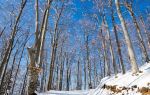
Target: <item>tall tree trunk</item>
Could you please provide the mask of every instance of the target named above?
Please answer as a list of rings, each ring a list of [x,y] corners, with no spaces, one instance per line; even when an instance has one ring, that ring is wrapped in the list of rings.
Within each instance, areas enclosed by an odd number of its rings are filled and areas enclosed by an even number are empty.
[[[80,59],[78,59],[77,68],[77,85],[76,89],[79,90],[81,90],[81,77],[80,64]]]
[[[112,6],[112,0],[111,1],[111,10],[112,14],[111,12],[111,18],[113,26],[113,30],[114,32],[117,45],[117,48],[119,56],[120,63],[122,72],[122,74],[125,74],[125,67],[123,62],[123,58],[121,52],[121,48],[118,36],[117,30],[115,24],[115,20],[113,14],[114,16],[114,12]]]
[[[10,72],[9,76],[5,76],[8,75],[5,73],[8,73],[7,71],[8,63],[9,60],[7,60],[6,66],[4,68],[3,74],[0,82],[0,89],[3,89],[1,87],[4,87],[2,86],[8,84],[4,82],[6,81],[4,80],[8,80],[9,82],[9,78],[11,77],[11,70],[10,68],[9,74]],[[13,49],[12,47],[10,51],[12,51],[15,46],[16,48],[16,46],[18,42],[18,40],[17,40],[13,47]],[[9,59],[11,55],[9,53],[8,59]],[[14,65],[15,59],[14,57],[13,63]],[[6,86],[6,88],[5,91],[7,88]],[[5,78],[6,77],[8,78]]]
[[[58,27],[59,21],[63,11],[65,5],[63,1],[63,4],[61,8],[61,10],[58,15],[55,25],[54,32],[54,36],[52,44],[52,48],[51,57],[50,70],[49,78],[47,88],[47,90],[50,90],[52,85],[53,74],[55,62],[57,47],[57,46],[59,38],[59,34]]]
[[[55,80],[56,84],[56,90],[59,90],[59,66],[60,68],[59,64],[60,65],[58,61],[59,60],[57,56],[56,63],[56,82]]]
[[[17,67],[17,71],[15,73],[14,80],[13,78],[12,84],[12,88],[9,94],[9,95],[13,95],[14,88],[16,83],[18,73],[20,66],[21,61],[25,47],[28,40],[28,35],[27,35],[24,42],[21,46],[22,47],[21,54],[19,55],[21,55],[19,59],[19,61]],[[15,64],[13,64],[12,67],[12,71],[13,71]],[[11,72],[11,76],[9,80],[11,81],[12,73],[14,72]],[[10,85],[9,83],[8,85]],[[15,61],[15,60],[14,59],[14,61]]]
[[[103,74],[102,65],[101,58],[100,53],[101,55],[100,50],[101,49],[98,49],[99,55],[99,60],[100,58],[99,62],[100,70],[100,74],[101,78],[103,78]]]
[[[1,30],[0,35],[0,39],[1,37],[4,32],[6,28],[6,26]]]
[[[24,76],[23,84],[21,89],[21,93],[20,91],[21,95],[27,95],[25,94],[27,82],[28,70],[29,68],[28,67],[29,61],[27,59],[27,68],[26,72]],[[13,94],[13,91],[12,92]]]
[[[38,84],[38,75],[40,71],[40,68],[38,68],[42,65],[39,65],[43,62],[41,62],[42,58],[42,54],[43,50],[45,37],[47,25],[48,21],[49,13],[50,6],[53,0],[48,0],[47,2],[47,6],[44,12],[43,18],[42,21],[41,28],[39,33],[37,32],[38,28],[38,24],[37,26],[38,21],[35,22],[36,30],[35,28],[36,33],[35,31],[36,36],[35,45],[33,47],[29,48],[28,49],[29,56],[30,60],[29,71],[29,80],[28,91],[28,95],[32,95],[36,89]],[[36,20],[38,20],[38,9],[36,9]],[[38,6],[38,0],[36,0],[35,5]],[[38,37],[37,39],[37,34],[39,34]],[[37,8],[39,7],[34,7]]]
[[[142,25],[144,28],[145,34],[148,39],[148,45],[150,49],[150,32],[149,35],[144,22],[142,16],[140,16],[140,19],[142,23]]]
[[[145,62],[149,62],[150,61],[148,56],[147,52],[143,39],[143,37],[142,37],[140,28],[138,24],[135,16],[133,11],[132,6],[131,4],[126,3],[126,5],[125,3],[126,7],[128,10],[133,20],[134,24],[134,25],[136,28],[138,39],[141,45],[143,53],[145,58]]]
[[[14,55],[13,59],[12,66],[9,72],[10,73],[9,76],[4,75],[2,79],[2,81],[0,85],[0,91],[3,91],[1,92],[0,93],[0,94],[4,94],[8,91],[7,90],[9,91],[8,94],[9,94],[11,88],[11,85],[10,84],[12,83],[11,78],[12,78],[12,74],[14,70],[15,67],[14,66],[16,62],[16,57],[19,52],[19,47],[18,47]],[[6,77],[7,77],[8,82],[5,81]],[[6,74],[6,73],[5,72],[5,74]],[[8,87],[9,87],[9,88],[8,89]]]
[[[62,5],[60,13],[58,15],[55,25],[54,32],[54,36],[52,46],[51,58],[50,67],[50,71],[48,83],[47,90],[50,90],[52,85],[53,74],[55,62],[56,54],[57,50],[57,46],[59,38],[58,26],[62,13],[64,9],[65,4],[64,3],[63,1],[63,5]]]
[[[54,65],[56,56],[57,47],[57,43],[54,43],[52,47],[52,51],[51,55],[52,53],[51,57],[50,70],[49,78],[48,83],[47,90],[53,89],[52,88],[52,83],[53,75],[54,67],[55,63]]]
[[[140,72],[139,71],[138,66],[136,62],[135,55],[134,53],[132,44],[130,39],[126,25],[126,24],[123,17],[121,13],[120,7],[119,0],[115,0],[115,2],[117,10],[118,15],[121,22],[121,26],[122,26],[125,39],[128,50],[128,52],[131,64],[133,74],[134,73]]]
[[[88,69],[88,88],[91,89],[92,89],[91,75],[91,65],[89,57],[90,56],[89,51],[89,35],[87,34],[85,34],[86,40],[86,58]]]
[[[95,59],[96,61],[95,57],[93,60],[94,60],[93,64],[94,62],[94,79],[93,77],[94,81],[93,79],[94,87],[95,89],[98,83],[98,78],[97,69],[97,65]]]
[[[7,65],[12,51],[15,38],[17,32],[17,28],[22,14],[23,12],[24,7],[26,6],[27,0],[22,0],[21,5],[18,16],[17,16],[13,29],[11,33],[11,38],[9,40],[7,48],[3,59],[2,58],[2,63],[0,65],[0,79],[2,77],[3,73],[4,67],[7,68]],[[5,65],[6,63],[6,67]]]
[[[59,86],[59,90],[62,90],[62,86],[63,78],[64,64],[64,62],[61,62],[60,73],[60,77]]]
[[[40,86],[40,92],[43,92],[44,90],[44,86],[45,74],[45,66],[44,62],[40,65],[42,65],[42,69],[43,69],[41,78],[42,77],[41,79]],[[45,61],[45,63],[46,63],[46,62]]]
[[[116,76],[118,72],[117,67],[115,60],[115,58],[112,44],[111,40],[110,33],[107,22],[105,18],[105,15],[104,17],[104,24],[106,25],[106,29],[108,30],[106,30],[109,41],[110,47],[111,58],[114,71],[115,76]]]
[[[87,85],[86,87],[87,83],[87,65],[85,61],[84,63],[84,89],[86,89]]]
[[[12,87],[10,94],[11,95],[13,95],[14,89],[16,82],[17,77],[19,70],[21,62],[23,55],[24,50],[27,42],[28,40],[28,36],[27,36],[23,45],[22,52],[21,50],[21,55],[19,59],[19,61],[17,67],[17,72],[16,70],[15,75]]]
[[[66,60],[67,61],[66,64],[67,71],[65,72],[67,72],[66,77],[66,90],[69,91],[70,85],[70,78],[71,74],[70,61],[68,54]]]
[[[104,60],[104,76],[110,76],[110,64],[108,63],[107,50],[105,37],[102,32],[102,27],[100,30],[100,34],[102,38],[102,46],[104,50],[103,54]]]
[[[59,84],[59,90],[62,90],[62,86],[63,78],[64,66],[64,58],[62,54],[62,48],[61,46],[61,50],[60,59],[61,60],[60,67],[60,71]]]

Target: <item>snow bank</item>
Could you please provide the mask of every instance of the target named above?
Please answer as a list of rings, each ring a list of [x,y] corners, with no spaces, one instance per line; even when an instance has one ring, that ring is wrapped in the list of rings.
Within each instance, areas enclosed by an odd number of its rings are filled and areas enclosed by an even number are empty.
[[[122,75],[124,74],[119,74],[118,73],[117,78],[115,76],[107,77],[103,79],[102,80],[100,85],[94,90],[89,92],[88,95],[110,95],[110,94],[112,95],[112,93],[111,91],[106,89],[102,89],[102,88],[104,85],[115,86],[119,88],[120,87],[126,87],[130,88],[134,86],[136,86],[136,89],[135,90],[131,89],[127,91],[123,91],[120,93],[114,93],[113,95],[141,95],[137,90],[143,87],[146,87],[150,89],[150,63],[148,63],[144,64],[144,65],[140,67],[140,71],[142,71],[142,73],[137,74],[139,75],[134,75],[134,77],[130,71],[126,72],[126,74]],[[146,95],[150,95],[150,94],[146,94]]]
[[[109,79],[105,82],[103,83],[110,85],[108,84],[122,86],[130,87],[134,85],[138,85],[136,86],[141,87],[145,86],[143,87],[147,86],[147,83],[150,82],[150,64],[145,64],[145,65],[140,68],[140,71],[141,69],[142,73],[138,73],[140,74],[136,76],[136,75],[133,76],[131,72],[128,72],[125,74],[124,75],[120,74],[117,75],[117,78],[114,77],[116,76],[113,76],[113,77]]]

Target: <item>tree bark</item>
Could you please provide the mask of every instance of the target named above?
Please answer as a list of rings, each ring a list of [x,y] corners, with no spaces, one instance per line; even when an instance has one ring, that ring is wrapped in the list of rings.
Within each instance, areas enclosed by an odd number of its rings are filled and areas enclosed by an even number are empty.
[[[80,64],[80,59],[78,59],[77,68],[77,87],[76,88],[77,90],[81,90],[82,85],[81,84],[81,77]]]
[[[44,12],[44,13],[41,26],[40,33],[38,33],[38,14],[38,9],[36,9],[36,20],[35,24],[36,28],[35,30],[36,36],[35,45],[33,47],[29,48],[28,47],[28,52],[30,60],[29,71],[29,80],[28,91],[28,95],[32,95],[36,89],[38,84],[38,75],[40,71],[40,68],[38,68],[42,65],[39,65],[43,63],[41,62],[42,58],[42,55],[44,44],[45,37],[47,25],[48,21],[49,13],[50,6],[53,0],[48,0],[47,2],[47,6]],[[36,0],[35,5],[38,6],[38,0]],[[37,34],[38,34],[38,38],[37,39]],[[38,8],[37,6],[36,8]]]
[[[135,55],[134,53],[132,44],[130,39],[126,25],[126,24],[123,17],[121,13],[120,7],[119,0],[115,0],[115,2],[117,10],[118,15],[121,22],[121,26],[122,26],[125,39],[128,50],[128,52],[131,64],[132,69],[132,73],[136,73],[140,71],[139,70],[138,66],[136,62]]]
[[[104,76],[110,76],[110,64],[108,62],[107,50],[106,46],[106,42],[105,37],[102,32],[102,27],[100,30],[100,34],[102,38],[102,45],[104,50],[103,54],[104,58]]]
[[[146,47],[144,43],[143,39],[140,28],[138,24],[135,16],[133,11],[132,6],[131,4],[126,3],[126,5],[125,3],[126,7],[128,10],[133,20],[134,24],[134,25],[136,28],[137,36],[142,48],[143,54],[145,58],[145,62],[149,62],[150,61],[147,53]]]
[[[21,55],[19,59],[19,61],[17,67],[17,71],[16,71],[13,83],[12,88],[10,94],[11,95],[13,95],[14,89],[16,82],[17,77],[19,70],[21,62],[23,55],[24,50],[28,39],[28,36],[27,36],[23,45],[22,52],[21,50]]]
[[[4,65],[6,64],[7,65],[12,51],[14,40],[17,32],[17,28],[22,14],[25,6],[26,6],[27,0],[22,0],[21,5],[18,16],[17,16],[13,29],[11,33],[11,39],[10,37],[9,41],[5,54],[3,60],[2,58],[2,63],[0,65],[0,78],[1,78],[3,74],[4,66],[5,68],[8,67]]]
[[[88,88],[87,87],[86,84],[87,86],[87,65],[85,61],[84,62],[84,89]]]
[[[105,19],[105,15],[104,17],[104,24],[106,25],[106,29],[108,30],[106,30],[109,41],[110,48],[111,58],[114,71],[115,76],[116,76],[118,72],[117,67],[115,60],[115,58],[113,48],[111,39],[110,34],[110,32],[108,28],[108,25]]]
[[[57,50],[57,46],[59,38],[58,27],[59,21],[63,11],[65,5],[63,1],[63,5],[62,5],[60,13],[59,12],[58,16],[55,26],[54,32],[54,36],[52,46],[51,58],[50,67],[50,71],[48,83],[47,90],[50,90],[52,85],[53,74],[55,63],[56,54]]]
[[[59,90],[62,90],[62,85],[63,79],[64,67],[64,58],[62,54],[62,48],[61,46],[61,50],[60,59],[61,60],[60,67],[60,71],[59,84]]]
[[[148,39],[148,46],[150,49],[150,32],[149,35],[144,22],[142,16],[140,16],[140,19],[142,23],[142,25],[144,28],[145,34]]]
[[[115,24],[115,20],[113,14],[114,16],[114,12],[111,4],[111,9],[112,13],[111,14],[111,18],[113,26],[113,30],[114,32],[117,45],[117,49],[119,56],[120,63],[122,72],[122,74],[125,74],[125,67],[123,62],[123,58],[121,52],[121,48],[118,36],[117,30]],[[111,1],[112,3],[112,0]]]
[[[85,34],[86,42],[86,60],[88,68],[88,88],[91,89],[92,89],[91,75],[91,65],[89,57],[90,56],[89,51],[89,35],[87,34]]]

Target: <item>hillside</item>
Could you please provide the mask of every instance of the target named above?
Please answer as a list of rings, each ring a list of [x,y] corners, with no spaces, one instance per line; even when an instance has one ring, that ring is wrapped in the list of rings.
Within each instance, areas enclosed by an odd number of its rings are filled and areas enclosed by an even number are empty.
[[[142,95],[139,93],[143,93],[143,95],[149,95],[150,93],[150,64],[148,63],[140,67],[140,71],[142,72],[136,75],[131,75],[133,74],[129,71],[125,74],[124,75],[120,74],[117,75],[117,79],[115,76],[109,77],[105,77],[107,78],[102,79],[101,84],[94,90],[88,93],[90,94],[87,95],[111,95],[109,94],[118,95]]]
[[[113,76],[109,77],[106,77],[102,79],[100,84],[99,85],[96,89],[94,89],[87,91],[49,91],[45,93],[37,94],[40,95],[150,95],[150,64],[148,63],[144,64],[144,65],[140,67],[140,71],[141,71],[140,73],[136,75],[131,75],[133,74],[129,71],[125,74],[124,75],[120,74],[117,75],[117,77]]]

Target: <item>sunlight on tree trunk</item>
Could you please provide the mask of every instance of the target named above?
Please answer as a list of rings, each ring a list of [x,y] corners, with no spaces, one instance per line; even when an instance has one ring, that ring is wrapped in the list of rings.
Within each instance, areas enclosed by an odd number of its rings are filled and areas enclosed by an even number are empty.
[[[139,70],[136,62],[135,55],[134,53],[132,44],[130,39],[126,25],[126,24],[123,17],[121,13],[120,7],[119,0],[115,0],[115,4],[116,4],[117,11],[121,24],[123,30],[124,36],[128,50],[129,57],[131,64],[132,69],[132,73],[136,73],[140,71]]]

